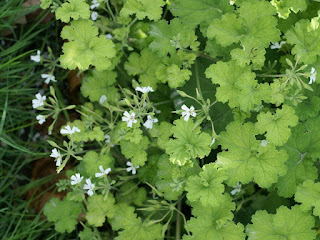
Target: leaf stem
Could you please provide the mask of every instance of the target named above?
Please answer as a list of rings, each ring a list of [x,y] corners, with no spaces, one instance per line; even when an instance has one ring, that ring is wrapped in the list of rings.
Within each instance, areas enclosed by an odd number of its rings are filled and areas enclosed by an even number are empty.
[[[109,2],[109,0],[107,0],[106,3],[108,11],[110,14],[114,22],[116,22],[116,19],[111,9]]]
[[[176,240],[180,240],[181,232],[181,226],[180,228],[181,222],[181,215],[178,213],[176,216]],[[181,201],[179,201],[177,207],[177,209],[180,213],[181,211],[181,205],[182,205]]]
[[[286,76],[285,74],[272,75],[264,74],[256,74],[256,76],[261,77],[276,77],[280,78]]]

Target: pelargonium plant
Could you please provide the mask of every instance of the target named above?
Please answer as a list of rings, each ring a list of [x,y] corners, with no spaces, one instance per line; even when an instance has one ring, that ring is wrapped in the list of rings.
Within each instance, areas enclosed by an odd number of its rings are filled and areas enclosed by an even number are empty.
[[[51,132],[61,111],[77,111],[80,117],[61,127],[62,142],[47,140],[52,147],[51,158],[56,164],[58,174],[68,163],[74,168],[67,171],[68,180],[59,180],[58,190],[67,192],[65,199],[52,198],[44,207],[44,213],[58,232],[79,232],[80,239],[155,240],[162,239],[192,240],[291,239],[311,240],[316,238],[319,231],[320,185],[318,178],[320,151],[320,91],[317,74],[320,69],[320,1],[303,0],[288,1],[282,0],[106,0],[41,0],[41,7],[55,13],[56,20],[64,23],[60,37],[64,40],[61,57],[47,60],[39,53],[30,57],[35,62],[49,61],[67,70],[76,70],[84,74],[80,90],[84,100],[80,105],[61,106],[52,87],[50,93],[38,94],[32,104],[39,112],[37,119],[41,125],[50,115],[55,120],[47,131]],[[42,76],[49,85],[56,80],[54,70]]]

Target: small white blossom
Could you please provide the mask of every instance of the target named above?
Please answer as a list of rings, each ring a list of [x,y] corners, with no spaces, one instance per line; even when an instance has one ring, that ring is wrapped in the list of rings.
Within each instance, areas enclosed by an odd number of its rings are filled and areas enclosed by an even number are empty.
[[[147,116],[148,120],[142,125],[144,126],[148,129],[152,129],[153,127],[153,123],[159,122],[158,121],[158,119],[157,118],[151,119],[153,118],[149,115]]]
[[[140,166],[139,165],[135,166],[133,166],[133,164],[129,161],[125,164],[129,167],[126,168],[127,173],[128,172],[132,171],[132,174],[135,175],[136,173],[136,168],[137,170]]]
[[[100,177],[104,175],[107,175],[111,170],[111,168],[108,168],[104,170],[102,164],[101,166],[100,164],[99,169],[101,172],[102,173],[95,173],[95,177]]]
[[[106,39],[112,39],[113,38],[112,34],[111,35],[110,33],[105,35],[106,37]]]
[[[316,78],[317,71],[316,73],[315,67],[314,69],[312,66],[311,71],[310,73],[313,75],[310,76],[310,80],[308,84],[313,84],[311,83],[315,82]]]
[[[106,143],[110,143],[111,138],[110,135],[106,134],[108,135],[105,135],[105,141]]]
[[[210,147],[214,144],[216,139],[214,138],[213,138],[211,143],[210,146]]]
[[[71,185],[75,185],[81,182],[83,178],[84,177],[81,177],[79,173],[75,173],[77,174],[71,176]]]
[[[108,135],[105,135],[105,143],[109,144],[111,142],[111,138],[110,135],[106,134]],[[114,144],[109,145],[112,147],[114,147]]]
[[[106,95],[102,95],[100,98],[99,102],[101,105],[105,102],[107,101],[107,96]]]
[[[36,99],[33,99],[32,102],[33,108],[35,109],[39,107],[44,105],[44,101],[46,100],[46,96],[42,96],[40,95],[42,94],[38,93],[35,95]]]
[[[234,188],[231,192],[232,195],[235,195],[236,193],[241,191],[241,184],[238,182],[236,186],[232,187]]]
[[[30,56],[30,60],[34,61],[35,62],[40,62],[41,55],[40,57],[41,51],[39,50],[37,50],[37,55],[34,55]]]
[[[95,11],[94,10],[91,14],[91,19],[94,21],[96,21],[98,17],[98,13]]]
[[[135,90],[138,91],[139,91],[143,93],[153,92],[155,91],[151,88],[153,87],[148,86],[146,87],[136,87]]]
[[[41,78],[45,79],[45,83],[48,84],[51,82],[49,81],[58,82],[55,80],[55,76],[51,74],[41,74]]]
[[[53,150],[52,148],[52,152],[50,156],[51,157],[52,157],[56,159],[56,165],[58,168],[61,164],[62,158],[60,153],[55,147]]]
[[[272,49],[280,49],[282,46],[283,45],[287,42],[285,41],[281,41],[280,43],[278,42],[273,43],[270,47]]]
[[[83,189],[86,190],[88,190],[87,193],[90,197],[91,196],[93,195],[93,191],[95,186],[92,182],[91,184],[91,179],[86,179],[86,185],[85,183]]]
[[[268,143],[271,143],[267,140],[262,140],[261,139],[260,144],[262,147],[266,147]]]
[[[63,134],[70,134],[70,135],[76,132],[80,132],[80,129],[74,126],[73,126],[71,130],[71,128],[68,124],[64,129],[61,129],[60,133]]]
[[[36,118],[37,119],[39,124],[41,125],[42,124],[46,121],[45,117],[42,115],[37,115]]]
[[[130,115],[126,110],[123,115],[125,116],[123,118],[122,116],[122,121],[126,121],[127,123],[127,127],[132,127],[133,122],[134,123],[137,123],[137,120],[134,119],[135,115],[135,114],[133,111]]]
[[[184,120],[187,121],[188,121],[190,116],[195,117],[196,115],[196,113],[194,108],[192,105],[189,109],[185,104],[180,108],[185,111],[183,113],[182,111],[182,116],[184,116]]]
[[[100,6],[100,3],[98,3],[98,0],[92,0],[92,2],[90,8],[90,9],[94,9]]]

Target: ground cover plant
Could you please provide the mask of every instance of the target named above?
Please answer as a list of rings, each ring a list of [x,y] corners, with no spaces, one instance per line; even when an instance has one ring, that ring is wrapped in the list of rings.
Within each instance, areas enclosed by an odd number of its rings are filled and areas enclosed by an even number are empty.
[[[66,197],[52,198],[44,205],[43,212],[57,232],[82,239],[150,240],[155,239],[236,239],[318,239],[320,186],[318,179],[320,148],[320,103],[317,73],[320,69],[320,2],[304,0],[289,1],[283,0],[220,0],[125,0],[42,0],[40,6],[54,13],[60,32],[61,53],[47,48],[48,54],[43,54],[47,46],[30,55],[30,61],[47,68],[42,77],[49,86],[46,91],[35,94],[32,104],[37,113],[35,118],[40,125],[48,123],[50,153],[58,174],[65,173],[67,177],[56,184],[58,191],[64,193]],[[64,100],[70,98],[62,88],[61,79],[67,78],[68,70],[82,83],[75,102]]]

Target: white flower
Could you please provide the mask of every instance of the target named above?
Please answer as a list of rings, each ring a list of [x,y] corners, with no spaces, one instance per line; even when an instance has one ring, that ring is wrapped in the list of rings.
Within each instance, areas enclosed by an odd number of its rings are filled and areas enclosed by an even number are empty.
[[[214,138],[213,138],[211,143],[210,146],[210,147],[214,144],[216,139]]]
[[[282,46],[283,45],[287,42],[285,41],[281,41],[280,43],[278,42],[273,43],[270,47],[272,49],[280,49]]]
[[[105,141],[106,143],[110,143],[111,138],[110,135],[106,134],[108,135],[105,135]]]
[[[153,92],[155,91],[151,88],[153,87],[148,86],[146,87],[136,87],[135,90],[138,91],[139,91],[143,93]]]
[[[313,75],[310,76],[310,80],[308,84],[312,84],[314,81],[315,83],[316,77],[317,72],[316,71],[312,66],[311,71],[310,73]]]
[[[106,35],[106,39],[112,39],[113,38],[112,34],[106,34],[105,37]]]
[[[56,165],[58,168],[61,164],[62,159],[61,156],[60,152],[55,148],[51,150],[53,151],[52,152],[50,156],[51,157],[52,157],[56,159]]]
[[[102,95],[100,98],[99,102],[101,105],[105,102],[107,101],[107,96],[106,95]]]
[[[39,50],[37,50],[37,55],[34,55],[30,56],[30,60],[34,61],[35,62],[40,62],[40,57],[41,51]]]
[[[37,98],[32,100],[33,108],[35,109],[39,107],[44,105],[44,101],[46,100],[46,96],[42,96],[40,95],[42,94],[38,93],[34,96]]]
[[[180,108],[185,111],[183,113],[182,111],[182,116],[184,116],[184,120],[187,121],[188,121],[190,116],[194,117],[196,116],[196,112],[193,110],[195,110],[193,106],[190,107],[190,110],[185,104]]]
[[[135,166],[133,166],[133,164],[129,161],[125,164],[130,167],[126,168],[127,173],[128,172],[132,171],[132,175],[133,173],[135,176],[136,172],[136,168],[137,170],[140,166],[139,165]]]
[[[79,173],[75,173],[77,174],[71,176],[71,185],[75,185],[81,182],[83,178],[84,177],[81,177]]]
[[[100,177],[104,175],[107,175],[111,170],[111,168],[108,168],[104,170],[102,164],[101,166],[100,164],[99,169],[101,172],[102,173],[95,173],[95,177]]]
[[[153,125],[153,123],[159,122],[158,121],[158,119],[157,118],[151,119],[153,118],[149,115],[147,116],[148,120],[142,125],[144,126],[148,129],[152,129]]]
[[[90,9],[92,9],[96,8],[100,6],[100,3],[98,3],[98,0],[92,0],[92,5],[91,3]]]
[[[50,74],[41,74],[41,78],[45,79],[45,83],[48,84],[51,82],[49,81],[58,82],[55,80],[55,76]]]
[[[61,129],[60,133],[63,134],[70,134],[70,135],[76,132],[80,132],[80,129],[76,128],[78,127],[73,126],[71,130],[71,128],[68,124],[65,128],[66,129]]]
[[[95,186],[93,183],[92,184],[90,179],[86,179],[86,185],[85,183],[83,189],[88,190],[87,193],[90,197],[91,196],[93,195],[93,191]]]
[[[262,140],[261,139],[260,144],[262,147],[266,147],[268,143],[271,143],[267,140]]]
[[[127,123],[127,127],[132,127],[132,123],[137,123],[137,120],[134,119],[135,115],[134,111],[133,113],[132,111],[131,116],[126,110],[123,115],[125,116],[123,118],[122,116],[122,121],[126,121]]]
[[[91,14],[91,19],[94,21],[96,21],[98,17],[98,13],[95,11],[94,10]]]
[[[42,124],[46,121],[45,117],[42,115],[37,115],[36,118],[37,119],[39,124],[41,125]]]
[[[235,189],[231,191],[231,194],[234,195],[238,192],[242,191],[241,190],[241,184],[238,182],[236,186],[232,187]]]

